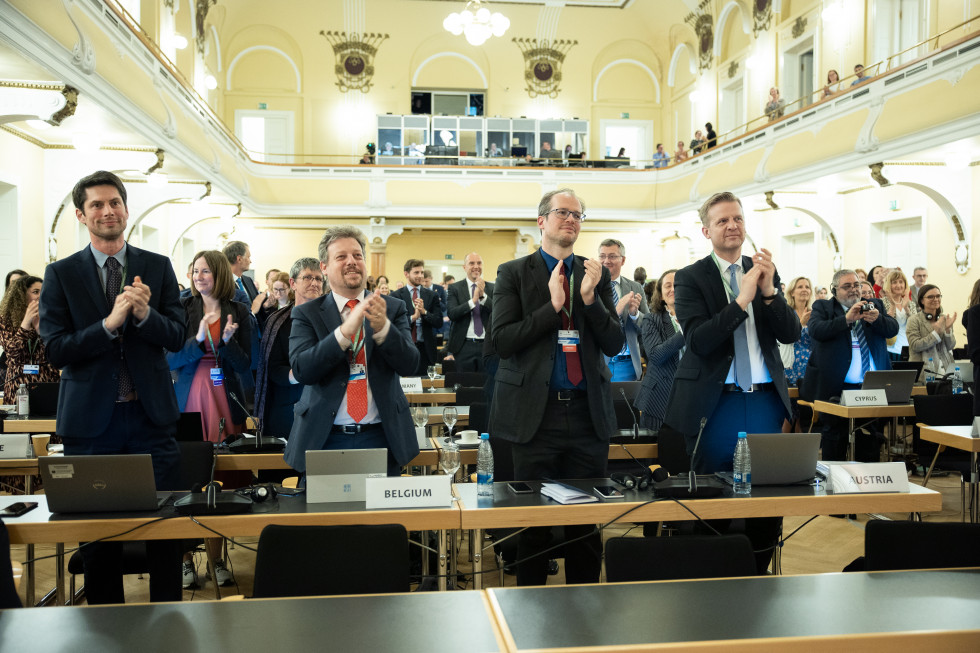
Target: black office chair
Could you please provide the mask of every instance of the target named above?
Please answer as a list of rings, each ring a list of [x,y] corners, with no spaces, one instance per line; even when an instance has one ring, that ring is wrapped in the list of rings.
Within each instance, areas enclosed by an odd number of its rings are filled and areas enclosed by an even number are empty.
[[[456,390],[456,405],[461,406],[471,406],[475,403],[481,402],[486,404],[486,394],[484,389],[481,385],[480,387],[461,387]]]
[[[10,544],[9,534],[5,525],[0,518],[0,609],[17,608],[23,607],[17,591],[13,576],[11,561]]]
[[[453,359],[446,360],[444,358],[440,363],[442,366],[443,375],[456,372],[456,361]]]
[[[969,360],[968,349],[964,347],[959,347],[953,349],[952,353],[954,360]]]
[[[479,433],[489,432],[489,412],[487,404],[482,401],[471,403],[470,408],[467,430],[475,430]],[[497,445],[494,442],[493,446],[495,454]],[[495,467],[495,480],[496,478],[496,465]]]
[[[181,454],[178,473],[177,488],[158,488],[162,491],[173,491],[186,492],[197,486],[203,486],[209,482],[215,453],[213,443],[202,441],[178,442]],[[122,545],[123,567],[123,575],[150,573],[145,541],[124,541]],[[76,576],[84,572],[84,563],[80,552],[76,551],[68,560],[67,570],[70,575],[69,584],[69,604],[74,605],[80,597],[82,590],[76,590]],[[182,551],[192,551],[203,542],[201,538],[184,540]],[[199,413],[188,413],[198,416],[197,421],[200,426]]]
[[[657,434],[658,453],[657,462],[671,475],[675,475],[688,472],[691,467],[690,459],[686,451],[686,442],[683,434],[664,423]]]
[[[753,576],[757,574],[755,560],[749,539],[743,533],[718,536],[635,537],[610,538],[605,545],[606,578],[608,582],[617,582]]]
[[[870,520],[865,526],[865,569],[869,571],[972,567],[980,567],[980,524],[949,522],[931,522]]]
[[[409,592],[409,567],[408,534],[402,525],[289,526],[268,525],[261,532],[255,566],[253,598]]]
[[[948,395],[916,395],[912,397],[916,415],[915,422],[935,426],[969,425],[973,423],[973,396],[969,394]],[[939,452],[939,444],[922,440],[918,426],[913,425],[913,450],[918,458],[918,462],[928,470],[923,485],[926,486],[931,476],[931,471],[935,468],[958,472],[961,478],[961,504],[965,512],[965,486],[966,478],[970,471],[970,453],[949,448]]]
[[[445,372],[445,387],[452,388],[457,385],[464,387],[482,388],[486,381],[486,375],[478,372],[454,372]]]
[[[177,424],[176,438],[178,442],[199,442],[205,440],[201,412],[186,412],[180,414]]]

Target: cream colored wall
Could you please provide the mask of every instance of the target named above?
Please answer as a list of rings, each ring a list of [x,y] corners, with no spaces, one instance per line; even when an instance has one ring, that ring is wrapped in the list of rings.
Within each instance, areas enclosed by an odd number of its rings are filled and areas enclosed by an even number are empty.
[[[510,230],[485,230],[459,229],[428,232],[410,230],[389,237],[386,249],[386,267],[384,271],[393,284],[404,280],[403,269],[404,264],[408,259],[415,258],[427,260],[444,259],[445,255],[452,255],[454,261],[462,263],[466,255],[475,250],[483,259],[483,277],[491,281],[495,280],[498,265],[513,259],[517,245],[516,231]],[[439,277],[438,271],[433,270],[434,279]],[[371,271],[377,276],[382,271]]]
[[[46,246],[44,191],[44,159],[42,150],[5,132],[0,131],[0,150],[3,154],[0,158],[0,181],[16,187],[21,249],[21,268],[38,276],[43,276],[43,271],[47,261]],[[5,269],[0,274],[7,274]]]

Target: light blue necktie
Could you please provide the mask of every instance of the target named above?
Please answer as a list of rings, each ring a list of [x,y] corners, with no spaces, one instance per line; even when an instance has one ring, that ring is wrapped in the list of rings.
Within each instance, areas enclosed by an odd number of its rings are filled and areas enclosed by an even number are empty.
[[[612,292],[613,297],[614,301],[614,305],[618,308],[618,304],[620,300],[619,294],[617,290],[618,282],[611,282]],[[619,355],[629,355],[630,350],[629,349],[628,342],[624,341],[624,345],[622,349],[619,353]],[[621,324],[625,322],[625,318],[620,318]]]
[[[243,282],[241,277],[240,277],[235,281],[237,282],[237,286],[241,291],[247,295],[247,291],[245,290]]]
[[[861,361],[861,375],[863,380],[866,373],[871,370],[870,351],[863,328],[863,320],[857,320],[852,327],[859,345]]]
[[[736,328],[734,335],[735,363],[735,376],[736,384],[744,390],[750,390],[752,382],[752,377],[747,335],[747,319]],[[730,276],[730,285],[733,296],[729,299],[735,299],[740,291],[736,276],[736,272],[739,267],[735,264],[731,264],[729,268]]]

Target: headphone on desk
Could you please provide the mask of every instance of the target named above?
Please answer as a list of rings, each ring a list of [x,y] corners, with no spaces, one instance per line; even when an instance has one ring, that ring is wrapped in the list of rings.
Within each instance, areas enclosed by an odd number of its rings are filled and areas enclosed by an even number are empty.
[[[255,503],[261,503],[276,498],[278,494],[273,483],[260,483],[247,487],[236,490],[240,495],[250,499]]]
[[[652,471],[648,469],[644,472],[639,474],[633,474],[626,472],[612,472],[609,478],[627,489],[636,489],[640,491],[649,489],[653,483],[667,478],[668,474],[661,466]]]

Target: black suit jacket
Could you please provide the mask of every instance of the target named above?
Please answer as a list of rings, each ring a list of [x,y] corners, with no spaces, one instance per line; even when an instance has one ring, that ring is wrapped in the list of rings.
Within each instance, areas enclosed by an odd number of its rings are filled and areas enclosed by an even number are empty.
[[[251,303],[259,293],[257,288],[254,282],[250,277],[243,275],[241,278],[245,291],[248,296],[249,304],[248,304],[251,309]]]
[[[448,351],[455,355],[459,353],[463,346],[470,325],[472,321],[472,312],[468,303],[472,296],[469,279],[464,279],[451,285],[448,290],[448,314],[451,324],[451,329],[448,344]],[[489,338],[492,324],[492,307],[494,288],[494,284],[486,281],[485,290],[486,297],[479,307],[482,323],[484,327],[484,338]]]
[[[442,324],[442,313],[439,299],[434,290],[419,286],[419,296],[423,302],[426,312],[421,318],[422,338],[426,354],[430,363],[436,362],[436,350],[437,346],[435,332]],[[392,292],[390,296],[400,299],[405,303],[409,321],[415,310],[409,287],[405,286]],[[411,321],[408,327],[411,331]]]
[[[127,270],[123,285],[131,284],[137,274],[151,290],[150,313],[143,327],[137,327],[135,318],[129,316],[122,338],[112,339],[105,332],[101,322],[110,312],[94,257],[89,247],[46,267],[40,303],[40,332],[50,364],[62,370],[57,413],[58,435],[93,439],[104,432],[114,411],[120,345],[140,400],[148,417],[157,425],[176,424],[179,412],[165,352],[179,350],[184,342],[185,313],[178,299],[179,291],[171,263],[167,258],[129,245],[127,249]]]
[[[703,417],[710,418],[717,404],[734,357],[734,332],[749,316],[734,300],[729,300],[716,264],[710,255],[675,273],[675,312],[684,334],[687,349],[676,370],[664,422],[682,433],[692,435],[698,432],[699,422]],[[758,291],[752,304],[757,334],[766,367],[789,417],[791,411],[784,368],[777,348],[777,341],[787,344],[795,342],[800,336],[801,328],[797,315],[787,304],[781,293],[767,306]],[[743,270],[748,271],[752,268],[751,257],[742,256]],[[777,272],[773,281],[775,288],[779,288],[780,280]]]
[[[562,324],[561,315],[552,308],[548,283],[550,274],[541,253],[536,253],[501,265],[498,271],[494,294],[493,326],[490,338],[501,359],[496,375],[490,423],[493,437],[519,443],[529,442],[539,428],[549,393],[559,330]],[[587,385],[588,402],[596,437],[607,441],[616,427],[609,370],[601,355],[614,355],[623,348],[624,337],[613,303],[608,270],[604,268],[596,292],[597,300],[587,307],[581,299],[580,286],[585,273],[583,257],[576,256],[573,268],[574,286],[571,290],[574,304],[572,309],[575,327],[580,331],[582,368]]]
[[[827,400],[832,397],[840,396],[852,358],[851,326],[847,325],[843,306],[834,298],[814,302],[807,328],[814,344],[804,377],[800,385],[800,397],[806,400]],[[891,364],[887,349],[886,339],[895,336],[899,329],[898,321],[886,313],[881,299],[872,299],[880,314],[878,319],[872,323],[863,322],[864,332],[876,370],[891,370]]]

